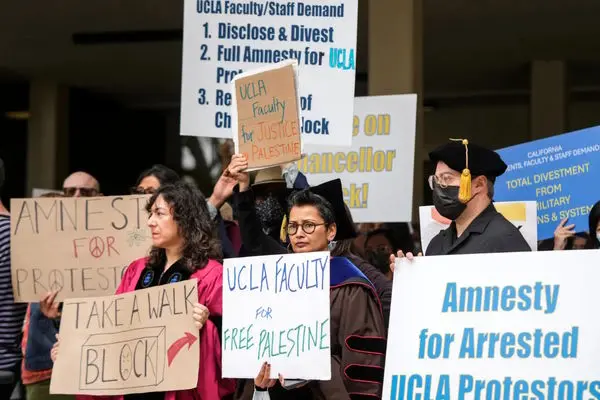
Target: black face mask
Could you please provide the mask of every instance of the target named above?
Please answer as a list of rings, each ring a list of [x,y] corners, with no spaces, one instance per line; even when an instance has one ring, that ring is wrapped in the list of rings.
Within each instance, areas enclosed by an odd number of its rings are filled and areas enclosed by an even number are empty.
[[[367,257],[369,262],[378,269],[385,275],[389,271],[389,264],[390,254],[383,251],[367,251]]]
[[[269,233],[280,227],[285,213],[283,208],[277,199],[270,194],[266,199],[261,202],[257,202],[255,205],[255,209],[263,230]]]
[[[449,186],[445,188],[440,187],[437,183],[434,183],[433,194],[433,202],[436,209],[442,216],[453,221],[455,220],[463,213],[467,206],[459,200],[459,186]]]

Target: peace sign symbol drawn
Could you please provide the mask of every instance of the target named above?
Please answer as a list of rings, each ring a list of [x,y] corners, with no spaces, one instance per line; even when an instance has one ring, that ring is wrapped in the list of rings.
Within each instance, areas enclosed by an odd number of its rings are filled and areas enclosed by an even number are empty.
[[[48,279],[50,291],[60,291],[63,289],[64,285],[64,280],[61,271],[55,269],[51,271],[50,270],[48,277]]]
[[[120,373],[122,380],[127,380],[131,374],[133,359],[131,348],[126,344],[121,350],[120,359],[119,361]]]
[[[89,246],[90,253],[93,257],[98,258],[100,258],[103,254],[105,250],[105,245],[104,241],[99,237],[97,236],[90,239]]]

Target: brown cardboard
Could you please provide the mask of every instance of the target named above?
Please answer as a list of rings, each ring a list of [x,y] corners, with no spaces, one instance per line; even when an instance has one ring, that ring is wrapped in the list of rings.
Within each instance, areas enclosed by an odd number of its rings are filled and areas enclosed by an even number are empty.
[[[42,296],[51,291],[59,290],[58,301],[65,298],[98,296],[114,294],[124,271],[131,262],[148,254],[151,244],[151,237],[147,223],[147,213],[144,209],[149,195],[100,197],[11,199],[11,266],[13,290],[16,302],[38,302]]]
[[[295,161],[301,159],[301,129],[298,104],[296,76],[292,64],[239,78],[235,80],[235,87],[237,118],[237,132],[239,147],[238,152],[246,155],[248,162],[248,170],[260,169]]]
[[[114,395],[190,389],[197,386],[199,366],[199,335],[192,318],[193,306],[197,301],[197,280],[186,281],[140,290],[122,295],[64,300],[60,329],[60,344],[58,356],[53,368],[51,383],[51,394],[62,394]]]

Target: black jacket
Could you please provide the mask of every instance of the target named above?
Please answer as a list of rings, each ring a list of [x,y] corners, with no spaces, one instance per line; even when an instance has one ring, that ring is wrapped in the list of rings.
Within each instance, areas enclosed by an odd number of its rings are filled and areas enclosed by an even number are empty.
[[[451,226],[434,237],[430,243],[426,251],[426,256],[437,255],[464,254],[512,252],[532,251],[530,247],[523,237],[519,230],[501,214],[500,215],[491,203],[479,216],[477,216],[461,236],[457,238],[455,222],[452,222]]]

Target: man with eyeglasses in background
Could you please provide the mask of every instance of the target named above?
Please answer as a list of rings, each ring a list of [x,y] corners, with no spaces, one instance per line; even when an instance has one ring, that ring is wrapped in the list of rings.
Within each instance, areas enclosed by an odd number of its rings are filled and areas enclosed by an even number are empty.
[[[531,251],[529,246],[518,229],[494,208],[493,201],[495,179],[506,171],[507,166],[498,154],[491,150],[472,144],[465,140],[453,140],[430,153],[430,160],[436,164],[435,174],[428,179],[433,193],[433,200],[436,210],[444,217],[452,221],[450,227],[442,231],[432,239],[426,251],[426,255],[464,254]]]
[[[91,175],[85,172],[77,171],[68,176],[63,183],[63,192],[66,197],[86,197],[103,196],[100,192],[100,186],[98,180]]]
[[[440,215],[452,221],[450,227],[442,231],[432,239],[424,255],[441,255],[510,252],[532,251],[518,229],[494,208],[493,201],[495,179],[506,171],[507,166],[498,154],[491,150],[469,143],[467,139],[453,140],[431,152],[429,156],[431,161],[436,164],[435,175],[429,176],[429,185],[433,192],[433,201],[435,208]],[[390,255],[390,269],[394,269],[395,258],[405,256],[400,250],[397,255]],[[410,260],[414,256],[408,252],[405,257]]]

